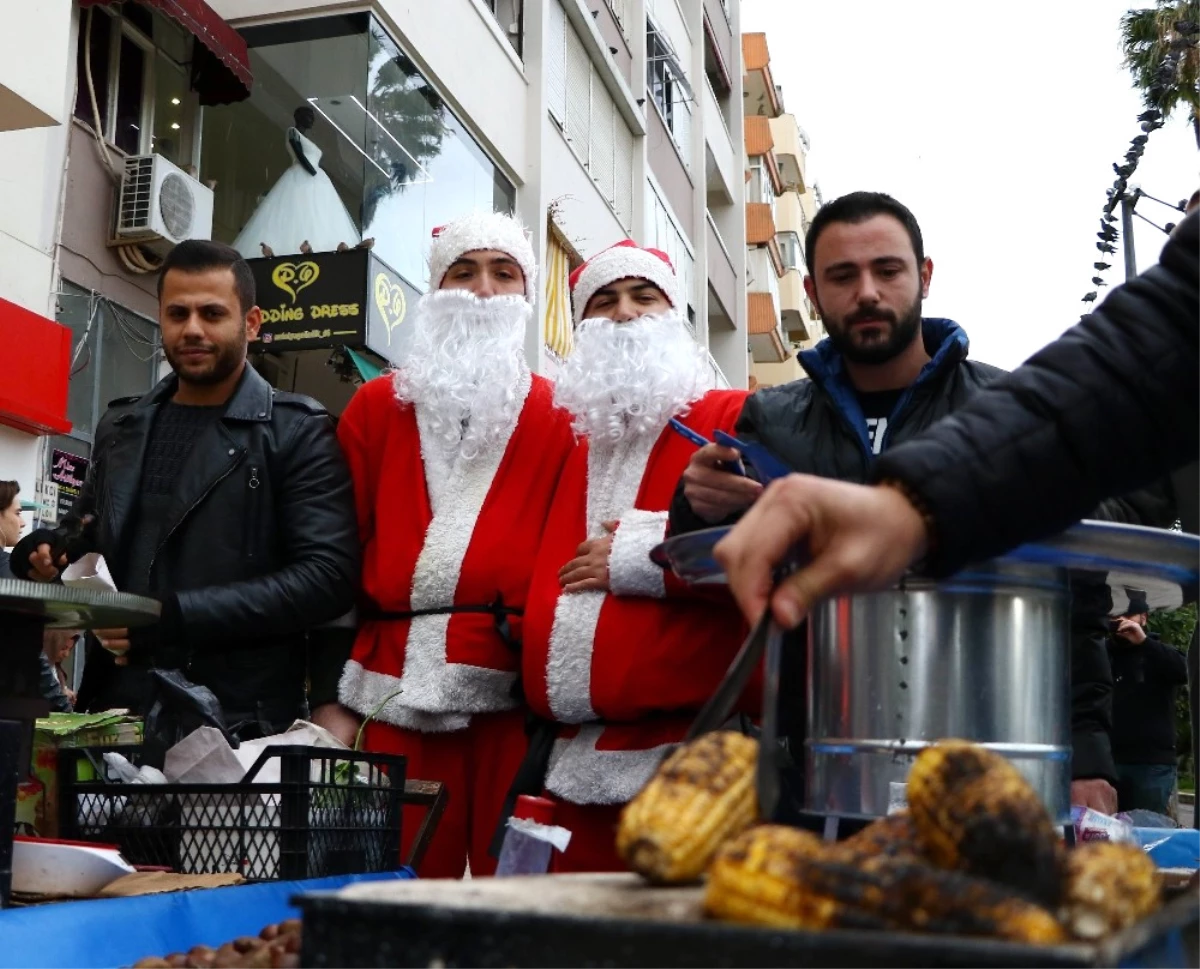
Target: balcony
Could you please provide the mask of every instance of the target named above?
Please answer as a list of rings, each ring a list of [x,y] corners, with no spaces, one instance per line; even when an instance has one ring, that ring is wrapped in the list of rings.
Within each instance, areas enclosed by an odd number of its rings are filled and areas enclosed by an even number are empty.
[[[709,329],[718,328],[728,330],[736,327],[736,301],[738,294],[737,274],[733,262],[710,214],[707,215],[707,271],[709,291]]]
[[[731,204],[736,197],[738,170],[740,166],[736,164],[732,139],[710,83],[706,75],[703,86],[701,111],[706,143],[706,160],[708,191],[710,197],[717,196],[722,204]]]
[[[783,114],[778,117],[767,119],[785,190],[791,192],[802,193],[806,191],[805,172],[806,151],[794,114]]]
[[[794,352],[789,351],[783,362],[761,362],[755,361],[752,367],[752,373],[759,389],[777,386],[807,377]]]
[[[776,302],[772,294],[763,292],[748,292],[747,297],[747,327],[749,348],[755,363],[777,363],[785,360],[787,351],[780,328]]]
[[[744,113],[749,116],[777,117],[783,110],[779,92],[772,75],[766,37],[765,33],[748,33],[742,35],[742,47],[744,71]]]
[[[773,206],[767,203],[755,202],[747,202],[746,207],[746,241],[748,247],[775,245],[775,238],[777,230],[774,218]]]
[[[801,271],[793,268],[786,271],[779,283],[780,305],[782,328],[791,342],[799,342],[809,339],[810,335],[808,327],[808,308],[809,302],[804,292]]]
[[[809,218],[805,215],[802,199],[794,192],[785,192],[777,198],[775,205],[775,219],[778,232],[793,232],[802,239],[806,236],[809,225]]]

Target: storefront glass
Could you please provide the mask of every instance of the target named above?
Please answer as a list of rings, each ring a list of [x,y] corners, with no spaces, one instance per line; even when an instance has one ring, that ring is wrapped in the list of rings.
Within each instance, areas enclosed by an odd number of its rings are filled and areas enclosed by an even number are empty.
[[[368,14],[357,14],[245,29],[255,81],[251,97],[237,104],[204,109],[201,179],[216,181],[213,237],[235,245],[248,257],[260,256],[264,243],[277,255],[298,254],[304,241],[316,252],[373,237],[375,253],[421,290],[425,287],[425,255],[434,227],[478,208],[512,211],[516,192],[412,62]]]

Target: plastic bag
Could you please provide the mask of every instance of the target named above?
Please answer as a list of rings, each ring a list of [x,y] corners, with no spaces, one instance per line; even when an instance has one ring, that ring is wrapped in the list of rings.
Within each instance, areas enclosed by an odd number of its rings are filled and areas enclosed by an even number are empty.
[[[1081,842],[1106,840],[1115,842],[1138,843],[1131,824],[1127,820],[1110,816],[1079,805],[1072,805],[1071,815],[1077,841]]]

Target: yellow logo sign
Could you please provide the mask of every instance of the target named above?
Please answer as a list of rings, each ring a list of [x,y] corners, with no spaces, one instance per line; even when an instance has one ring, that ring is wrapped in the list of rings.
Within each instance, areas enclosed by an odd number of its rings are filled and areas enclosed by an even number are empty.
[[[387,331],[389,347],[393,329],[403,321],[406,313],[406,301],[403,289],[399,284],[394,282],[384,273],[380,272],[376,275],[374,283],[374,296],[376,304],[382,315]]]
[[[315,262],[307,261],[298,264],[289,262],[279,264],[272,272],[272,281],[276,287],[289,294],[294,305],[299,293],[316,281],[320,273],[320,268]]]

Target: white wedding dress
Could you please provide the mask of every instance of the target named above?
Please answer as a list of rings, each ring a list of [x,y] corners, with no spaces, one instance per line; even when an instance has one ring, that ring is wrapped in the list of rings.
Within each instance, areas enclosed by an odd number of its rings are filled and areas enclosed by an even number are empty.
[[[335,250],[339,243],[354,245],[361,241],[360,234],[328,175],[320,168],[321,150],[295,128],[288,128],[287,151],[292,156],[291,138],[294,131],[306,158],[317,171],[312,176],[296,158],[263,199],[232,245],[246,259],[262,257],[261,244],[265,243],[278,256],[299,254],[301,243],[307,240],[314,252]]]

